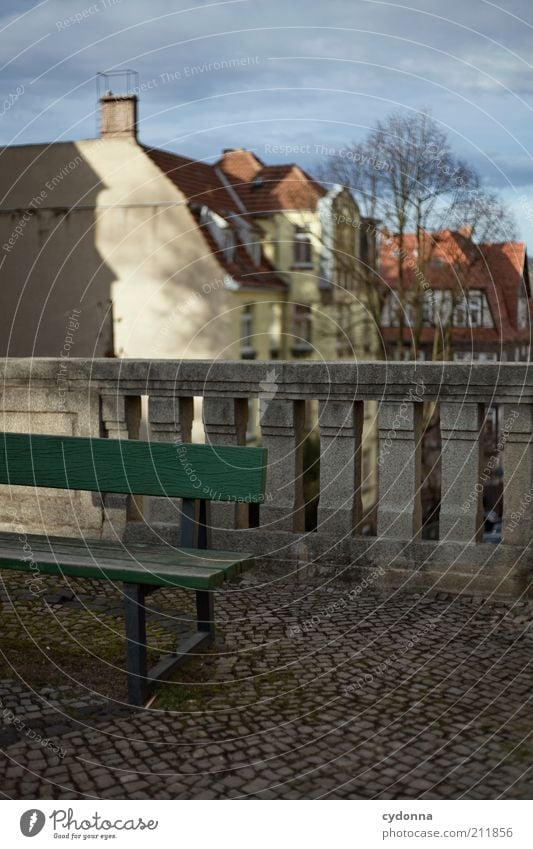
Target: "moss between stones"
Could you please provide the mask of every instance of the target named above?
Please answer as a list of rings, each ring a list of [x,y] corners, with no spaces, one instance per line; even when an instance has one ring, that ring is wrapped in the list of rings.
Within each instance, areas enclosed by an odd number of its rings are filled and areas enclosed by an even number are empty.
[[[12,677],[14,673],[32,687],[77,683],[83,688],[114,699],[124,699],[126,690],[124,618],[65,606],[47,607],[39,600],[19,602],[15,606],[4,604],[0,613],[0,676]],[[176,635],[171,631],[149,622],[147,626],[149,663],[155,663],[160,655],[175,648]]]
[[[292,695],[285,692],[297,686],[297,679],[294,673],[285,670],[273,671],[258,675],[250,680],[216,680],[217,670],[217,648],[211,648],[201,656],[192,659],[179,668],[173,677],[176,681],[167,682],[158,689],[153,705],[154,709],[191,712],[209,709],[214,710],[230,709],[256,703],[265,699],[271,699],[278,706],[290,707]]]

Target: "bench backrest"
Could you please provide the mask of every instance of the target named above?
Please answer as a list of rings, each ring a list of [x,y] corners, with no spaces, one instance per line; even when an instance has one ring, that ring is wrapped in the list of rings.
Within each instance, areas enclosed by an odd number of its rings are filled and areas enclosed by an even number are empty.
[[[167,443],[12,433],[0,433],[0,483],[77,490],[175,497],[221,501],[240,501],[259,504],[264,500],[266,471],[266,450],[262,448],[175,443]]]

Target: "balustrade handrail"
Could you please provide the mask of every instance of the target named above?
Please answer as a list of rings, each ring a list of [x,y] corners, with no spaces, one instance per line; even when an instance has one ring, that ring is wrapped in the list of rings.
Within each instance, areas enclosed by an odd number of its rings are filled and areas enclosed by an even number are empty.
[[[104,390],[119,387],[121,391],[142,389],[144,395],[156,390],[168,394],[222,395],[230,394],[234,397],[246,397],[262,392],[261,384],[274,382],[281,397],[299,399],[320,399],[401,400],[412,390],[418,389],[416,400],[460,400],[484,403],[527,403],[533,401],[533,365],[529,363],[458,363],[366,361],[360,362],[320,362],[216,360],[164,360],[53,358],[0,358],[0,369],[3,383],[31,380],[32,384],[56,379],[58,369],[63,368],[62,378],[72,387],[80,383],[101,385]]]

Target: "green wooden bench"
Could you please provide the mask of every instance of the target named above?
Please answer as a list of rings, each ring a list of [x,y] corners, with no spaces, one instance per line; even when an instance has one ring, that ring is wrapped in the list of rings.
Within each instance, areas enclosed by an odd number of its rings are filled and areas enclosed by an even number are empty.
[[[239,552],[207,550],[206,501],[240,501],[258,505],[264,500],[267,452],[260,448],[143,442],[139,441],[4,433],[0,435],[0,483],[109,493],[174,497],[183,498],[180,548],[135,544],[126,546],[120,542],[32,535],[26,538],[32,550],[30,562],[17,533],[0,533],[0,568],[121,582],[123,586],[129,702],[135,705],[143,705],[153,686],[168,677],[178,665],[214,639],[214,589],[254,565],[253,557]],[[162,587],[188,588],[196,592],[197,630],[179,644],[175,652],[165,657],[152,669],[147,670],[145,604],[146,594]]]

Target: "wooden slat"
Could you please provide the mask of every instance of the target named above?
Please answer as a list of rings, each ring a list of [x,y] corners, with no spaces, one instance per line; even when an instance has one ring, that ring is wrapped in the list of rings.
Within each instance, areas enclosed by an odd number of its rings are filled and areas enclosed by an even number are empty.
[[[55,436],[13,433],[2,433],[0,437],[0,483],[66,489],[176,497],[221,501],[241,500],[256,503],[261,501],[265,493],[266,451],[260,448],[185,444],[151,443],[141,441]]]
[[[205,569],[222,570],[228,578],[236,576],[254,565],[254,556],[248,553],[217,550],[207,550],[179,548],[168,546],[154,546],[146,544],[134,544],[126,546],[120,543],[99,540],[27,535],[23,539],[30,547],[30,553],[26,548],[26,556],[35,556],[43,552],[53,553],[58,563],[65,554],[84,561],[88,558],[98,563],[107,559],[123,562],[126,567],[146,566],[164,564],[178,569],[182,567],[193,568],[197,565]],[[0,533],[0,548],[9,550],[15,558],[23,557],[22,542],[16,534]]]
[[[56,575],[62,574],[74,577],[82,577],[96,579],[106,579],[111,581],[149,584],[150,585],[183,587],[197,589],[212,589],[224,582],[226,578],[224,569],[215,569],[196,565],[190,568],[183,566],[178,567],[168,564],[154,564],[146,566],[130,565],[122,561],[106,559],[97,564],[89,557],[84,559],[75,555],[62,555],[59,563],[52,553],[36,552],[31,562],[20,560],[10,549],[0,548],[0,567],[20,571],[31,571],[36,578],[40,574]]]
[[[71,556],[84,562],[87,558],[98,563],[109,559],[122,562],[125,566],[133,568],[137,565],[147,567],[159,564],[171,566],[193,568],[197,565],[201,568],[224,571],[227,578],[236,576],[253,565],[253,555],[246,553],[217,550],[204,550],[133,544],[127,546],[109,541],[28,535],[24,539],[30,550],[26,549],[26,557],[30,554],[34,559],[42,553],[52,553],[59,563],[66,556]],[[12,552],[14,557],[22,556],[22,543],[16,534],[0,533],[0,548]]]
[[[1,534],[0,539],[0,567],[46,574],[64,574],[81,577],[106,578],[110,580],[149,583],[156,585],[168,585],[185,586],[197,589],[210,588],[243,572],[254,565],[254,556],[238,552],[186,550],[182,549],[169,550],[159,547],[153,550],[146,546],[139,552],[127,552],[122,546],[110,544],[94,547],[83,540],[61,540],[50,544],[45,537],[25,537],[30,547],[24,551],[17,535]],[[208,582],[211,575],[215,583]]]
[[[156,572],[160,569],[174,571],[178,576],[183,569],[190,571],[198,569],[204,572],[222,573],[228,579],[235,577],[251,566],[251,559],[241,555],[235,555],[243,559],[228,561],[216,559],[217,552],[213,552],[213,557],[205,558],[190,556],[185,552],[180,552],[174,560],[169,558],[145,557],[141,559],[130,557],[114,557],[112,551],[100,552],[77,551],[70,549],[59,549],[55,548],[51,551],[43,548],[34,548],[31,554],[33,562],[41,562],[43,559],[60,565],[64,563],[76,563],[82,566],[94,566],[98,568],[103,567],[109,563],[121,566],[133,575],[139,570],[150,570]],[[24,556],[13,549],[0,546],[0,558],[19,561]]]

